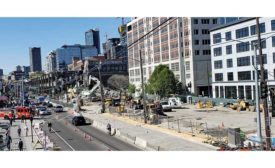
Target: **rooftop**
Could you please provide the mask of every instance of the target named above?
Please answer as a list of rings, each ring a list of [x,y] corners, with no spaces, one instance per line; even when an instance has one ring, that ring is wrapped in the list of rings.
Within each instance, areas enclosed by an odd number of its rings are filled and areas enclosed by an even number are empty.
[[[255,19],[257,18],[255,17],[246,17],[248,18],[243,18],[229,23],[227,24],[217,26],[209,30],[211,31],[209,32],[214,31],[228,27],[232,26],[245,22]]]

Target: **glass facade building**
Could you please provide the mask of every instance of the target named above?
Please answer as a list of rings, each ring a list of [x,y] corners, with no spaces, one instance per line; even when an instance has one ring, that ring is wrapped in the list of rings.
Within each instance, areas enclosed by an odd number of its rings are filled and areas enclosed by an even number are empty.
[[[29,48],[30,64],[30,68],[31,72],[42,71],[41,55],[41,51],[40,47],[32,47],[34,48]]]
[[[100,46],[100,38],[99,29],[91,29],[86,32],[85,33],[85,44],[90,46],[92,45],[96,47],[98,51],[98,53],[101,53]]]
[[[67,65],[72,63],[72,59],[73,57],[77,57],[81,59],[85,59],[87,57],[96,56],[98,55],[98,51],[96,47],[94,46],[73,45],[72,45],[65,45],[55,50],[56,56],[56,62],[57,70],[63,70],[67,69]]]

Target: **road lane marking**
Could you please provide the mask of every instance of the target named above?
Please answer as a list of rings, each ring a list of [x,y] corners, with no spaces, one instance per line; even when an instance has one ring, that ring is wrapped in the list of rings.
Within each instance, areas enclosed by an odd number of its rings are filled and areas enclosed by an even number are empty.
[[[58,137],[68,146],[73,150],[71,151],[75,151],[75,149],[63,138],[52,128],[51,128]]]

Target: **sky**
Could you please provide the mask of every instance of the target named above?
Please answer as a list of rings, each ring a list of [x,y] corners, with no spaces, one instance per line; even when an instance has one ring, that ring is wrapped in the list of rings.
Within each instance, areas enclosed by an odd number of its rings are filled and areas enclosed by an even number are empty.
[[[58,48],[65,44],[69,45],[78,44],[85,44],[85,37],[84,33],[88,30],[94,28],[99,28],[100,32],[100,40],[101,44],[106,41],[106,32],[108,38],[112,38],[119,37],[118,31],[118,26],[121,25],[121,18],[92,17],[86,18],[0,18],[0,69],[4,69],[4,74],[8,74],[10,72],[14,70],[17,65],[25,66],[29,66],[29,47],[41,47],[42,66],[44,70],[45,58],[49,52]]]

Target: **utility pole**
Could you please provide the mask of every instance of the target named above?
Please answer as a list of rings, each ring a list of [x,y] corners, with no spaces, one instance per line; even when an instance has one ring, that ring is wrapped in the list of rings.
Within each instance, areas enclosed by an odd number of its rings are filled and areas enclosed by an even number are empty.
[[[254,45],[254,61],[255,77],[255,91],[256,105],[257,121],[257,135],[259,139],[261,145],[262,147],[262,140],[261,123],[260,107],[259,105],[259,96],[258,79],[258,72],[257,57],[256,59],[257,55],[257,48],[255,48],[259,45]],[[251,44],[251,48],[253,45],[254,44]]]
[[[139,52],[140,62],[139,60],[140,64],[140,68],[141,78],[142,87],[141,85],[143,98],[143,103],[144,117],[144,123],[147,123],[147,114],[146,116],[147,112],[146,103],[145,96],[146,98],[144,84],[143,69],[142,65],[143,63],[141,53],[141,49]]]
[[[104,113],[105,111],[105,100],[104,96],[103,87],[101,75],[101,69],[100,71],[101,67],[101,62],[100,62],[98,67],[99,75],[100,85],[101,97],[102,107],[102,111],[100,112]]]
[[[263,103],[264,111],[265,124],[266,140],[266,150],[271,150],[271,134],[269,118],[268,106],[267,97],[267,82],[265,79],[264,72],[263,57],[262,50],[261,39],[259,23],[259,17],[256,17],[256,28],[258,39],[259,53],[260,71],[261,69],[260,75],[261,73],[261,99]]]

